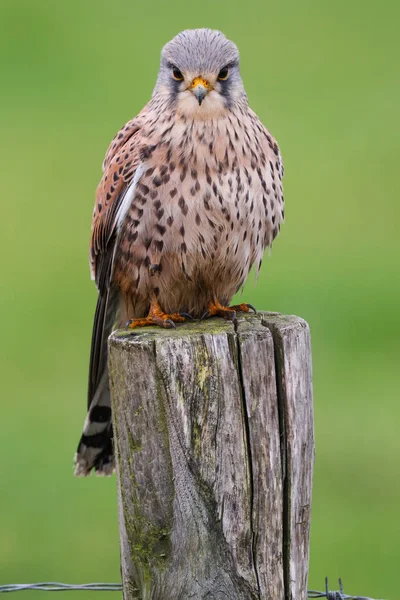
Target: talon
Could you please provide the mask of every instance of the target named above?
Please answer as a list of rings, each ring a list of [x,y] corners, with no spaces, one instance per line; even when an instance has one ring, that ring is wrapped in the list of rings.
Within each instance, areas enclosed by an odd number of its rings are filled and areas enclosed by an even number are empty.
[[[255,315],[257,312],[253,305],[245,303],[241,303],[243,304],[236,305],[229,307],[232,310],[236,310],[234,311],[248,313],[250,309],[254,311]]]
[[[184,312],[180,312],[179,315],[184,318],[186,318],[193,321],[194,319],[194,317],[188,313]]]
[[[166,314],[161,308],[154,293],[152,294],[149,312],[147,316],[143,318],[136,318],[128,320],[126,324],[126,327],[132,328],[148,326],[157,326],[171,329],[176,327],[175,322],[184,322],[186,318],[193,320],[193,317],[187,313],[170,313]]]
[[[250,309],[256,314],[256,309],[250,304],[243,303],[239,305],[236,305],[228,307],[222,305],[217,301],[210,302],[208,310],[203,314],[200,320],[202,320],[210,316],[218,316],[227,320],[236,321],[237,317],[237,312],[241,312],[248,313]]]
[[[247,304],[247,307],[255,312],[253,313],[256,314],[257,314],[257,311],[253,305],[249,304]]]

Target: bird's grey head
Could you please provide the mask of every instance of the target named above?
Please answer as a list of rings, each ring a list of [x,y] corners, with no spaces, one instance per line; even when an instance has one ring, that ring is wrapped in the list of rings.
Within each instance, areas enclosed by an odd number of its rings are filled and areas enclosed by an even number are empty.
[[[178,113],[194,118],[206,119],[221,116],[234,107],[238,102],[243,101],[246,97],[239,70],[239,53],[236,45],[225,37],[221,32],[209,29],[184,30],[165,45],[162,51],[160,68],[153,96],[160,94],[169,96]]]

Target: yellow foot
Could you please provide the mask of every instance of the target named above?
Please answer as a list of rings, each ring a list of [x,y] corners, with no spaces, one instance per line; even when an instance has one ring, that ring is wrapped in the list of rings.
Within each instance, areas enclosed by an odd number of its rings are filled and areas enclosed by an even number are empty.
[[[201,318],[201,320],[213,316],[217,316],[221,317],[225,319],[234,321],[236,318],[236,312],[243,312],[247,313],[252,310],[256,313],[256,309],[250,304],[243,303],[241,304],[228,307],[223,306],[217,301],[213,302],[209,302],[208,309]]]
[[[155,297],[154,296],[151,302],[148,316],[144,318],[131,319],[127,322],[126,327],[133,328],[147,326],[159,326],[165,328],[175,328],[175,322],[184,322],[187,318],[192,319],[190,315],[186,313],[177,313],[167,314],[162,311]]]

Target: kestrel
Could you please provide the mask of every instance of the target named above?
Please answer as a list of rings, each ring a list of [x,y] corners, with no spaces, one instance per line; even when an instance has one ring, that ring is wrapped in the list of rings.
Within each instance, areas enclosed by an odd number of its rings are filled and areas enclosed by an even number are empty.
[[[162,49],[160,67],[152,98],[142,111],[119,131],[110,144],[103,163],[103,175],[98,187],[93,215],[90,254],[91,273],[99,292],[93,327],[88,392],[88,413],[75,459],[77,475],[88,475],[93,468],[100,474],[110,474],[114,468],[111,414],[107,367],[107,339],[114,327],[154,325],[170,327],[190,316],[196,318],[215,315],[233,319],[236,311],[248,311],[250,305],[229,306],[231,298],[244,284],[253,265],[259,270],[265,248],[271,246],[284,217],[282,188],[283,164],[277,143],[250,108],[239,71],[239,55],[237,47],[220,32],[208,29],[182,31]]]

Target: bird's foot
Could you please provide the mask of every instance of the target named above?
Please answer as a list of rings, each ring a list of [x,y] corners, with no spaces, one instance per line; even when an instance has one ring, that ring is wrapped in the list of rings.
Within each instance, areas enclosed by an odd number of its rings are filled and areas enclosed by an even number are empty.
[[[151,303],[149,313],[147,317],[143,318],[130,319],[125,326],[132,328],[147,326],[159,326],[165,328],[175,328],[175,323],[179,322],[183,322],[187,319],[194,319],[187,313],[172,313],[168,314],[163,312],[156,299],[154,298]]]
[[[256,309],[250,304],[244,303],[228,307],[222,305],[217,301],[213,302],[209,302],[208,309],[202,316],[201,319],[202,320],[206,318],[214,316],[218,316],[227,320],[235,321],[236,317],[236,312],[242,312],[247,313],[252,310],[256,313]]]

